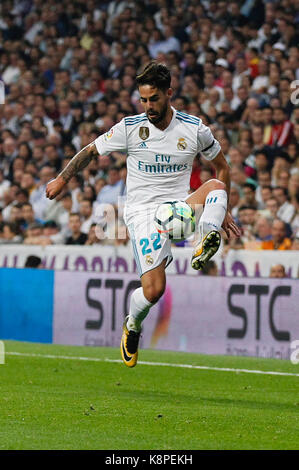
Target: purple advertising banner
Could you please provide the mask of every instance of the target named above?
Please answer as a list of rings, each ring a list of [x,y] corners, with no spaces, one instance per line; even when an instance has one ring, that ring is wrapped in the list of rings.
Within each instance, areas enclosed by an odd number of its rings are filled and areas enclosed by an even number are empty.
[[[143,324],[143,331],[140,347],[147,348],[214,354],[282,358],[289,359],[291,351],[290,343],[295,340],[299,340],[299,300],[298,281],[287,279],[263,279],[208,277],[191,277],[174,275],[168,276],[165,294],[151,310]],[[55,272],[53,343],[63,344],[107,346],[119,347],[124,315],[128,314],[130,295],[141,283],[136,275],[111,273],[100,274],[89,273]]]
[[[53,245],[44,247],[36,246],[12,245],[2,245],[0,249],[0,267],[12,267],[23,268],[28,255],[36,255],[41,257],[44,268],[56,270],[106,273],[129,273],[138,274],[131,246],[120,247],[95,245],[96,246],[77,246]],[[231,250],[223,257],[220,250],[213,258],[218,266],[219,275],[231,277],[269,277],[271,266],[275,264],[283,264],[288,278],[298,278],[299,256],[298,251],[277,251],[267,250],[263,251],[237,250]],[[189,247],[174,247],[172,251],[173,255],[173,261],[167,269],[167,273],[176,275],[201,276],[201,272],[193,270],[190,262],[193,250]]]

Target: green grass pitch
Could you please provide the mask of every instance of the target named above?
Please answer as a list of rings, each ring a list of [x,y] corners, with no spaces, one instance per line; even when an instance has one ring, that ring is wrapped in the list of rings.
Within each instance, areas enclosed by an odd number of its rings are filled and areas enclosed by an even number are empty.
[[[299,449],[299,374],[299,365],[292,365],[290,361],[223,356],[211,356],[161,351],[141,350],[139,361],[204,366],[208,369],[176,367],[140,363],[133,369],[128,369],[122,362],[105,360],[120,360],[118,349],[48,345],[5,341],[6,356],[4,365],[0,365],[0,449],[58,449],[144,450],[245,449]],[[217,370],[212,367],[284,372],[294,375],[275,375]]]

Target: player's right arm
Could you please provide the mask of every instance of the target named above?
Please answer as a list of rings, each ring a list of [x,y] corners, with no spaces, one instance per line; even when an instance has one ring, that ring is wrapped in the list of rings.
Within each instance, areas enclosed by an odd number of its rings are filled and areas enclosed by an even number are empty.
[[[94,141],[88,145],[79,151],[71,160],[68,164],[55,179],[51,181],[47,184],[46,191],[46,195],[48,199],[53,199],[60,193],[64,186],[68,183],[70,179],[89,164],[91,160],[98,157],[98,152]]]
[[[99,155],[107,155],[111,152],[116,151],[123,151],[127,149],[127,137],[124,118],[120,122],[115,125],[107,132],[99,136],[91,143],[78,152],[58,176],[53,180],[48,183],[46,190],[46,196],[50,199],[54,199],[62,190],[72,177],[86,167],[91,161],[91,160],[99,157]]]

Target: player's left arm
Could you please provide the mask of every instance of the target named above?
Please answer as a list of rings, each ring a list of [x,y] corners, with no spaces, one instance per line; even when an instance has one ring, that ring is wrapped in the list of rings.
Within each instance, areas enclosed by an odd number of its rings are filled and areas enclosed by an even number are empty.
[[[211,161],[216,170],[216,177],[226,185],[227,201],[229,201],[230,189],[230,182],[231,184],[230,175],[230,168],[226,160],[222,151],[220,150],[216,157]],[[227,210],[222,226],[228,237],[230,237],[230,232],[231,230],[238,238],[241,234],[238,227],[235,223],[231,214],[229,210]]]
[[[230,189],[230,169],[222,151],[219,142],[214,137],[209,127],[200,122],[198,128],[197,138],[198,144],[198,151],[202,154],[204,158],[210,161],[216,169],[216,177],[226,185],[227,199],[229,201]],[[236,236],[240,236],[240,230],[234,222],[233,218],[228,209],[227,211],[222,226],[229,238],[231,230]]]
[[[216,177],[226,185],[227,198],[229,199],[230,191],[230,169],[222,151],[220,151],[217,155],[211,162],[215,168],[216,170]]]
[[[226,184],[227,197],[229,197],[230,191],[230,169],[225,158],[220,145],[218,141],[214,137],[209,127],[200,122],[198,127],[197,134],[198,150],[204,158],[212,163],[216,170],[217,178],[221,181]]]

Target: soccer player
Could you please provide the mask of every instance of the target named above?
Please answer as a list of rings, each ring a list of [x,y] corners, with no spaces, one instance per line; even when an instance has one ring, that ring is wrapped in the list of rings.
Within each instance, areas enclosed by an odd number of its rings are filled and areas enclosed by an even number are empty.
[[[74,174],[86,167],[91,160],[101,155],[106,155],[113,151],[127,151],[127,196],[124,218],[129,231],[135,257],[141,280],[141,287],[135,290],[131,296],[129,314],[124,323],[121,344],[121,352],[124,363],[130,368],[137,364],[138,346],[142,323],[151,308],[163,294],[166,282],[165,269],[172,260],[170,240],[160,237],[154,224],[155,210],[161,203],[172,200],[184,200],[195,211],[198,205],[205,205],[199,223],[199,242],[194,251],[191,262],[194,269],[200,269],[218,250],[220,243],[220,231],[222,226],[228,236],[230,231],[239,236],[239,231],[227,209],[227,196],[230,191],[230,175],[229,168],[218,142],[213,136],[209,128],[197,117],[175,110],[171,105],[172,90],[170,86],[171,78],[169,70],[165,65],[152,61],[136,78],[144,113],[124,118],[107,132],[77,153],[56,179],[48,183],[46,193],[48,198],[52,199],[56,197]],[[214,164],[218,179],[210,179],[188,197],[190,176],[193,160],[198,153]]]

